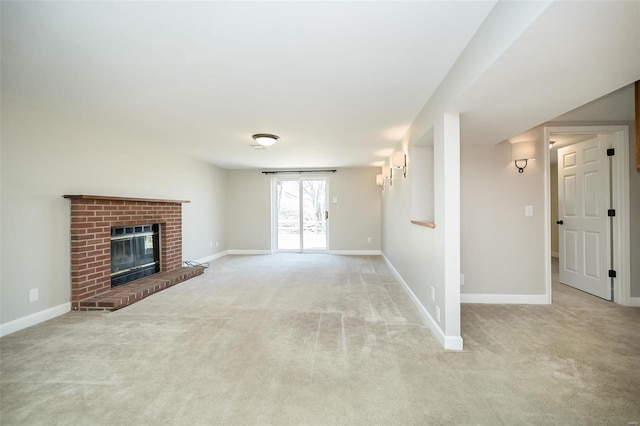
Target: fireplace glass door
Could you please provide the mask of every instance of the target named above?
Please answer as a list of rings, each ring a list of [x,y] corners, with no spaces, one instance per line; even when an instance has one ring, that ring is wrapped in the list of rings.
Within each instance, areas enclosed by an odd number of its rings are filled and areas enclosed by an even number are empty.
[[[120,239],[111,241],[111,272],[115,273],[128,270],[135,266],[135,260],[133,248],[133,238],[129,237],[129,238]]]
[[[153,225],[148,225],[124,227],[113,227],[111,233],[111,281],[112,287],[132,281],[154,273],[159,272],[159,226],[155,224]]]

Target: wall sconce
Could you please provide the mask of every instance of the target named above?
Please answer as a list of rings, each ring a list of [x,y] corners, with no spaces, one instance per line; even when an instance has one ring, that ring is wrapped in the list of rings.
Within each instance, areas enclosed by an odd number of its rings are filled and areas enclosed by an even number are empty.
[[[390,166],[386,165],[382,166],[382,175],[384,180],[388,179],[390,183],[390,186],[392,186],[392,181],[393,183],[392,176],[392,170]]]
[[[535,141],[525,141],[525,142],[512,143],[512,160],[517,168],[519,173],[523,173],[524,170],[527,166],[528,160],[536,159],[536,150]]]
[[[402,151],[396,151],[398,152],[394,152],[393,159],[393,168],[398,169],[402,169],[403,171],[403,177],[406,178],[406,154]]]

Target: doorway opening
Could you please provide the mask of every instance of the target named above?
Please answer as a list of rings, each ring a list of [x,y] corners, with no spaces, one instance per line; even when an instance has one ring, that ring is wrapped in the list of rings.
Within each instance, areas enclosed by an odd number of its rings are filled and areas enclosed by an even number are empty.
[[[328,248],[328,221],[329,217],[328,206],[328,177],[285,177],[273,178],[273,219],[272,246],[275,252],[326,252]]]
[[[558,281],[619,304],[628,304],[630,300],[629,183],[628,148],[628,126],[579,126],[575,127],[545,127],[545,143],[551,148],[545,152],[546,208],[545,224],[547,241],[545,258],[548,302],[552,302],[552,257],[558,258]]]

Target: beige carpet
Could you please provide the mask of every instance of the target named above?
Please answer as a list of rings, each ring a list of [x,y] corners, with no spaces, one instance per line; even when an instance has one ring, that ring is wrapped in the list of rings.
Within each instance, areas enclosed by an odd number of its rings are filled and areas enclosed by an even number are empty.
[[[445,352],[428,330],[424,328],[411,302],[380,257],[282,254],[268,256],[230,256],[214,261],[204,274],[114,313],[72,313],[0,339],[1,425],[202,425],[307,424],[311,425],[562,424],[626,424],[640,421],[640,309],[620,307],[561,285],[554,285],[554,306],[462,305],[464,352]]]

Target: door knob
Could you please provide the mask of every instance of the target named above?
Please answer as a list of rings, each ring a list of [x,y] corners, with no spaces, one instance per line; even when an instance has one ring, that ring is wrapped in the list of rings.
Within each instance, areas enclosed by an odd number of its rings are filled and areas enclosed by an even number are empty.
[[[556,221],[556,224],[561,225],[563,225],[564,221],[563,223],[563,220],[560,220]]]

